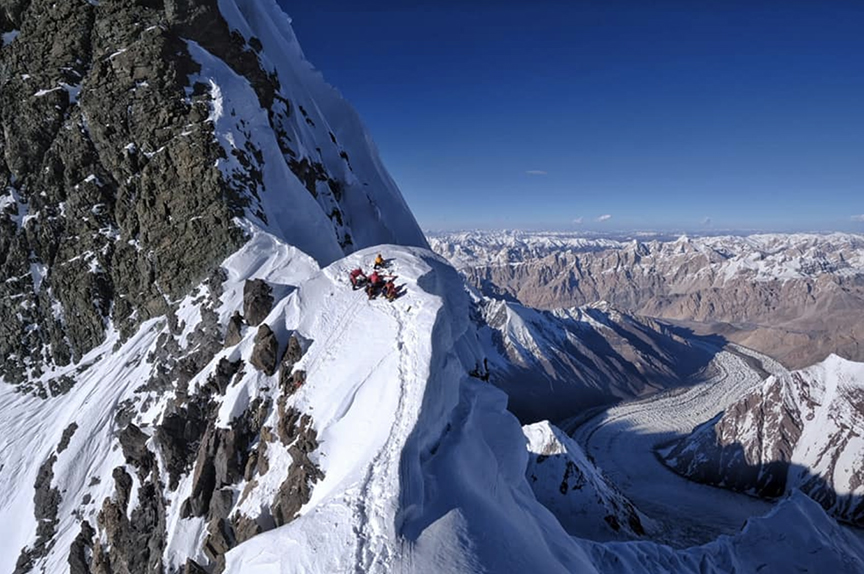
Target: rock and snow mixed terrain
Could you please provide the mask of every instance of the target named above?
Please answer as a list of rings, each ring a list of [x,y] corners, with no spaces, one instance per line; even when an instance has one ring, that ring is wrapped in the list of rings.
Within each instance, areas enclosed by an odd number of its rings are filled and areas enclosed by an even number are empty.
[[[824,362],[803,370],[776,374],[745,393],[716,417],[701,425],[689,435],[663,447],[661,451],[664,462],[679,473],[691,479],[760,496],[776,497],[798,488],[821,504],[831,515],[859,525],[864,524],[864,377],[864,364],[850,362],[832,355]]]
[[[584,236],[570,233],[470,232],[433,235],[430,240],[434,250],[451,260],[474,286],[488,296],[514,299],[526,305],[544,309],[567,308],[604,300],[629,313],[678,321],[700,332],[722,334],[731,340],[770,355],[792,368],[808,366],[834,352],[854,361],[864,359],[864,237],[852,234],[775,234],[771,235],[661,238],[639,237],[624,238]]]
[[[59,2],[11,0],[0,5],[0,25],[21,32],[3,49],[0,85],[0,238],[0,317],[0,367],[7,383],[38,377],[52,365],[69,366],[105,340],[109,323],[127,338],[146,320],[169,312],[170,301],[181,298],[248,239],[234,218],[243,217],[297,247],[324,266],[356,249],[385,242],[426,246],[426,240],[382,164],[355,111],[304,59],[288,20],[274,1],[203,0],[190,2]]]
[[[556,421],[593,407],[627,399],[645,396],[667,388],[692,383],[724,344],[721,338],[697,337],[686,331],[648,319],[627,315],[603,302],[577,308],[541,311],[510,302],[480,298],[477,303],[484,327],[480,332],[487,344],[488,361],[477,369],[510,396],[509,409],[526,423],[546,419]]]
[[[648,388],[650,373],[677,373],[679,354],[657,342],[675,338],[658,326],[596,308],[538,316],[506,304],[485,321],[458,272],[430,250],[355,113],[303,58],[287,19],[273,0],[65,2],[10,0],[0,5],[3,69],[0,85],[0,267],[7,278],[0,286],[0,571],[105,574],[331,572],[782,572],[804,568],[851,573],[864,570],[864,544],[808,498],[794,493],[769,510],[768,505],[730,492],[724,500],[705,496],[706,487],[675,476],[652,457],[651,433],[685,434],[761,381],[761,370],[780,371],[766,359],[721,351],[703,368],[714,380],[615,408],[577,429],[580,446],[546,422],[524,428],[507,409],[507,396],[487,380],[488,365],[505,372],[511,353],[530,345],[557,368],[567,361],[551,331],[586,324],[617,352],[616,369],[640,371]],[[346,272],[369,264],[377,251],[385,252],[405,293],[392,303],[350,289]],[[686,513],[710,510],[708,530],[729,534],[706,543],[705,531],[690,539],[672,526]],[[652,507],[645,491],[661,492],[668,474],[691,486],[676,514],[668,496]],[[607,424],[618,412],[634,432]],[[733,517],[748,523],[740,532],[723,522]],[[496,328],[504,350],[493,347]]]
[[[638,511],[633,505],[612,483],[607,480],[576,443],[561,430],[547,422],[524,426],[530,457],[527,470],[527,477],[539,502],[551,511],[570,535],[596,540],[636,539],[655,529],[653,522]]]
[[[716,355],[706,370],[704,381],[691,387],[672,389],[644,399],[624,403],[608,409],[585,421],[579,415],[570,423],[562,423],[562,428],[573,432],[573,437],[609,478],[639,509],[657,522],[654,538],[676,547],[684,547],[713,540],[721,535],[736,533],[746,518],[766,513],[771,506],[763,501],[691,482],[676,475],[662,464],[655,453],[656,446],[687,435],[698,425],[716,415],[739,399],[741,395],[760,385],[766,371],[784,373],[783,367],[770,359],[740,348],[731,347]]]

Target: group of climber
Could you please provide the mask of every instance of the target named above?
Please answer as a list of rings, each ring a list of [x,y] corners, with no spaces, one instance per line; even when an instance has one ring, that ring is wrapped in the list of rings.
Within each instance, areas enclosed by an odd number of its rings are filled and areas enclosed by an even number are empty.
[[[390,303],[401,295],[401,287],[397,287],[395,283],[396,275],[386,275],[382,272],[389,267],[389,262],[379,253],[374,262],[372,273],[367,276],[360,267],[351,271],[349,275],[353,290],[364,289],[367,295],[370,300],[375,298],[380,294],[384,296]]]

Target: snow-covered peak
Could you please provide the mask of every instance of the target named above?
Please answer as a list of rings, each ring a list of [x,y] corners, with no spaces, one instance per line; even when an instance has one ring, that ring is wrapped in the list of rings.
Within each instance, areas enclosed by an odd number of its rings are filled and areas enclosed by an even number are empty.
[[[638,511],[620,491],[604,477],[602,473],[588,458],[576,442],[559,429],[545,421],[522,427],[528,440],[529,460],[526,475],[539,501],[551,511],[570,534],[593,540],[608,540],[637,539],[646,535],[646,531],[654,527],[652,521]]]
[[[854,234],[834,233],[825,235],[809,234],[767,234],[744,236],[714,236],[694,237],[683,235],[674,240],[661,237],[645,241],[627,238],[588,236],[576,233],[554,232],[475,232],[432,234],[430,238],[433,248],[460,268],[496,265],[516,265],[560,253],[634,253],[645,259],[634,263],[641,268],[683,266],[688,259],[701,258],[706,264],[702,273],[709,273],[722,281],[728,281],[738,276],[745,276],[757,281],[784,280],[817,276],[824,273],[851,275],[864,273],[864,237]]]

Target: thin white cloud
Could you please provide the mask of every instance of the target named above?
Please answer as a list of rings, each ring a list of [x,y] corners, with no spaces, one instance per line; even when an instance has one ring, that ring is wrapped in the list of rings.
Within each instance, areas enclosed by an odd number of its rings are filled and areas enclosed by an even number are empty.
[[[610,220],[613,216],[609,214],[605,214],[598,217],[597,217],[596,221],[599,222],[604,222]]]
[[[709,217],[704,217],[701,222],[703,226],[710,226],[712,223],[712,219]]]
[[[578,217],[574,218],[572,223],[575,225],[580,225],[583,223],[584,219],[583,217]]]
[[[527,175],[536,176],[543,176],[548,175],[548,172],[541,170],[528,170],[525,172]]]
[[[864,214],[860,214],[858,215],[853,215],[851,218],[852,221],[860,222],[864,222]]]

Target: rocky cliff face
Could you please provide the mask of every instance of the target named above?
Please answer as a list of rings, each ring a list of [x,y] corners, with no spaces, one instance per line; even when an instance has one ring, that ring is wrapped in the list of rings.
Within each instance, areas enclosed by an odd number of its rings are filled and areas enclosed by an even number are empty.
[[[366,246],[387,243],[426,246],[425,240],[354,111],[305,60],[286,17],[273,1],[195,0],[82,1],[0,0],[0,311],[0,384],[3,446],[0,463],[2,570],[113,573],[221,571],[227,550],[263,531],[292,521],[324,474],[313,454],[319,446],[315,421],[306,405],[295,405],[293,397],[305,385],[306,371],[296,367],[312,342],[266,317],[321,267]]]
[[[368,142],[357,143],[362,128],[355,114],[303,59],[293,35],[271,36],[254,3],[207,0],[156,0],[85,2],[5,0],[0,5],[0,211],[0,295],[0,373],[5,381],[18,383],[79,360],[114,328],[127,337],[143,320],[166,313],[183,294],[214,271],[249,236],[235,220],[240,216],[274,230],[324,263],[360,247],[383,241],[426,244],[415,222]],[[390,206],[371,216],[377,204]]]
[[[684,322],[700,332],[718,333],[778,359],[792,367],[808,366],[834,352],[853,360],[864,360],[864,240],[856,235],[769,235],[745,237],[729,236],[625,241],[620,239],[580,237],[571,234],[475,233],[432,236],[433,248],[453,262],[473,285],[489,296],[514,299],[526,305],[546,309],[582,305],[605,299],[626,312]]]
[[[859,525],[864,524],[864,468],[860,456],[864,431],[864,367],[833,355],[821,364],[781,376],[772,376],[714,419],[696,428],[692,434],[659,449],[664,462],[675,471],[693,480],[765,497],[777,497],[794,488],[801,489],[837,517]]]

